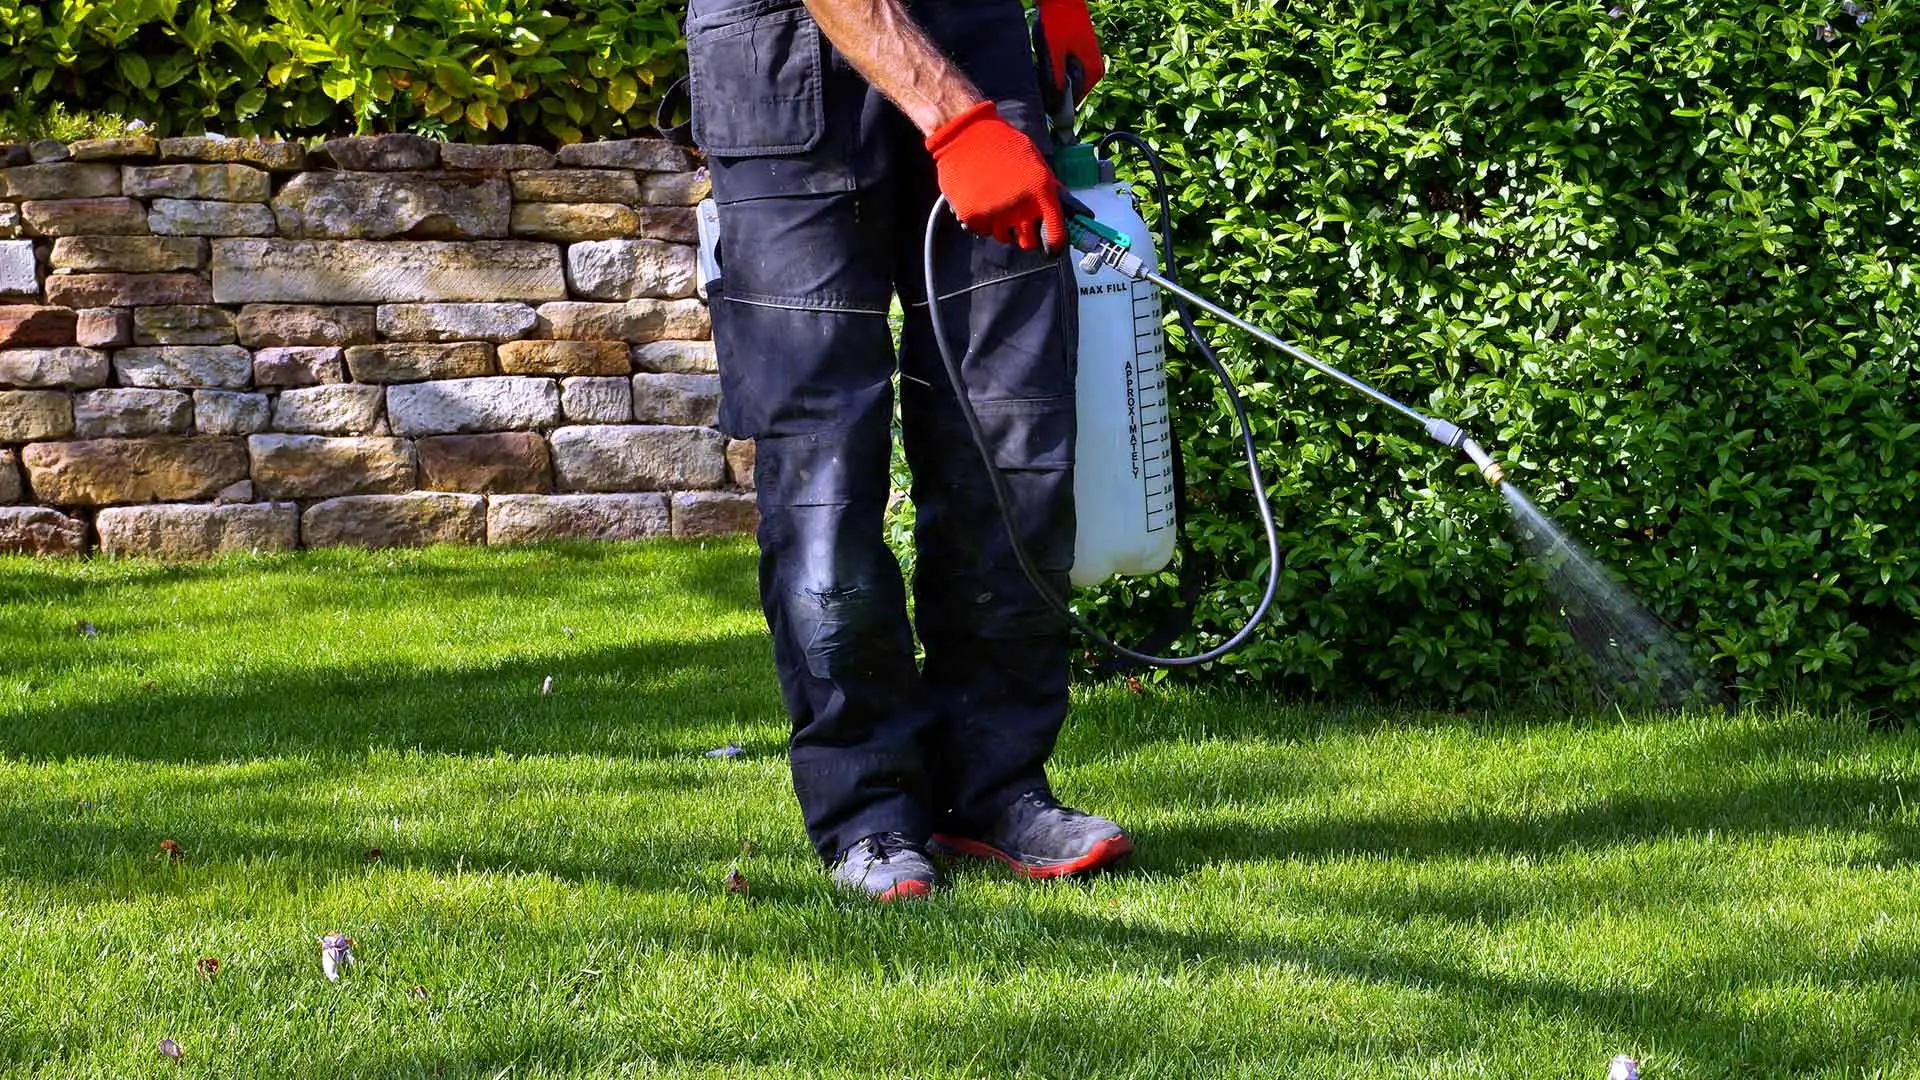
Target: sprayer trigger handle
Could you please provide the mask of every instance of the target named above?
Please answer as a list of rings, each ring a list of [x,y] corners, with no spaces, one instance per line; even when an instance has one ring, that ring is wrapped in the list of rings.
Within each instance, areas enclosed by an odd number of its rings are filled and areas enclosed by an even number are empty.
[[[1063,196],[1063,203],[1071,214],[1068,224],[1069,239],[1073,246],[1082,251],[1089,252],[1097,251],[1104,244],[1110,244],[1123,250],[1130,250],[1133,242],[1129,236],[1099,222],[1088,208],[1067,196]]]

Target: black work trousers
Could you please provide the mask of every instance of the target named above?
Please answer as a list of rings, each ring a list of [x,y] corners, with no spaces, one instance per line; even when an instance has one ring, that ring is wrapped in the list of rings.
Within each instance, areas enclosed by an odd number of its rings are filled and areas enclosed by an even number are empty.
[[[979,458],[930,335],[921,258],[925,224],[939,190],[921,134],[828,43],[798,0],[693,0],[687,24],[695,137],[706,154],[720,213],[722,281],[710,298],[722,383],[722,428],[756,442],[761,596],[791,727],[792,776],[810,839],[825,860],[873,832],[969,831],[990,820],[1018,793],[1047,786],[1044,768],[1068,709],[1068,630],[1018,569]],[[1012,491],[1024,542],[1064,596],[1074,543],[1072,494],[1074,297],[1070,263],[967,234],[948,214],[935,239],[941,311],[973,402]],[[909,0],[915,19],[1007,118],[1046,147],[1038,87],[1019,0]],[[885,543],[895,372],[900,374],[900,418],[916,516],[912,624],[900,565]],[[897,354],[887,315],[896,292],[907,315]]]

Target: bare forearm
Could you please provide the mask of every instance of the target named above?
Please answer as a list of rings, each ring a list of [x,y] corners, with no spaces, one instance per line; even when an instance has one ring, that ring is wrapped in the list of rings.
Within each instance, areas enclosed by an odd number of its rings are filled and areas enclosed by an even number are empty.
[[[829,41],[877,89],[895,103],[923,134],[928,134],[983,99],[968,78],[934,46],[898,0],[805,0],[806,6]]]

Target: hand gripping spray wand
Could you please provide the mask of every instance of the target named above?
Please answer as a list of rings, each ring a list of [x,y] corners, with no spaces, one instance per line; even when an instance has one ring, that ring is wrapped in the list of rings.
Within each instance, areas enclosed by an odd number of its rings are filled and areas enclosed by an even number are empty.
[[[1091,146],[1068,140],[1054,154],[1053,166],[1068,191],[1069,243],[1080,252],[1075,277],[1080,306],[1076,420],[1075,508],[1078,525],[1071,584],[1092,586],[1118,573],[1155,573],[1172,558],[1181,478],[1162,361],[1164,345],[1157,290],[1167,292],[1190,339],[1221,382],[1236,421],[1268,550],[1268,578],[1262,597],[1246,623],[1223,643],[1193,656],[1159,656],[1121,646],[1089,625],[1048,584],[1023,544],[1011,501],[945,333],[934,272],[934,241],[945,198],[937,200],[927,224],[922,258],[933,338],[986,471],[1018,563],[1045,602],[1103,648],[1133,662],[1163,667],[1195,666],[1220,658],[1246,642],[1269,611],[1278,586],[1279,543],[1244,405],[1228,373],[1197,329],[1187,305],[1193,304],[1270,346],[1413,420],[1445,449],[1463,451],[1496,489],[1505,481],[1501,467],[1454,423],[1419,412],[1182,286],[1155,266],[1154,243],[1126,185],[1115,184],[1111,163],[1098,152],[1111,142],[1125,142],[1141,152],[1153,171],[1161,215],[1161,247],[1172,251],[1171,208],[1161,161],[1138,135],[1116,131]],[[1056,133],[1071,132],[1075,94],[1070,83],[1052,120]]]

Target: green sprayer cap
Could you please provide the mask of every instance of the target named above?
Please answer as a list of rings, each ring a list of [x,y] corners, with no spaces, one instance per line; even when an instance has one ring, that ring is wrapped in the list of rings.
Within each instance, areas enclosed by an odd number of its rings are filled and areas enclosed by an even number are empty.
[[[1062,184],[1070,190],[1088,189],[1099,185],[1101,173],[1095,145],[1084,143],[1074,143],[1058,147],[1051,157],[1051,166]]]

